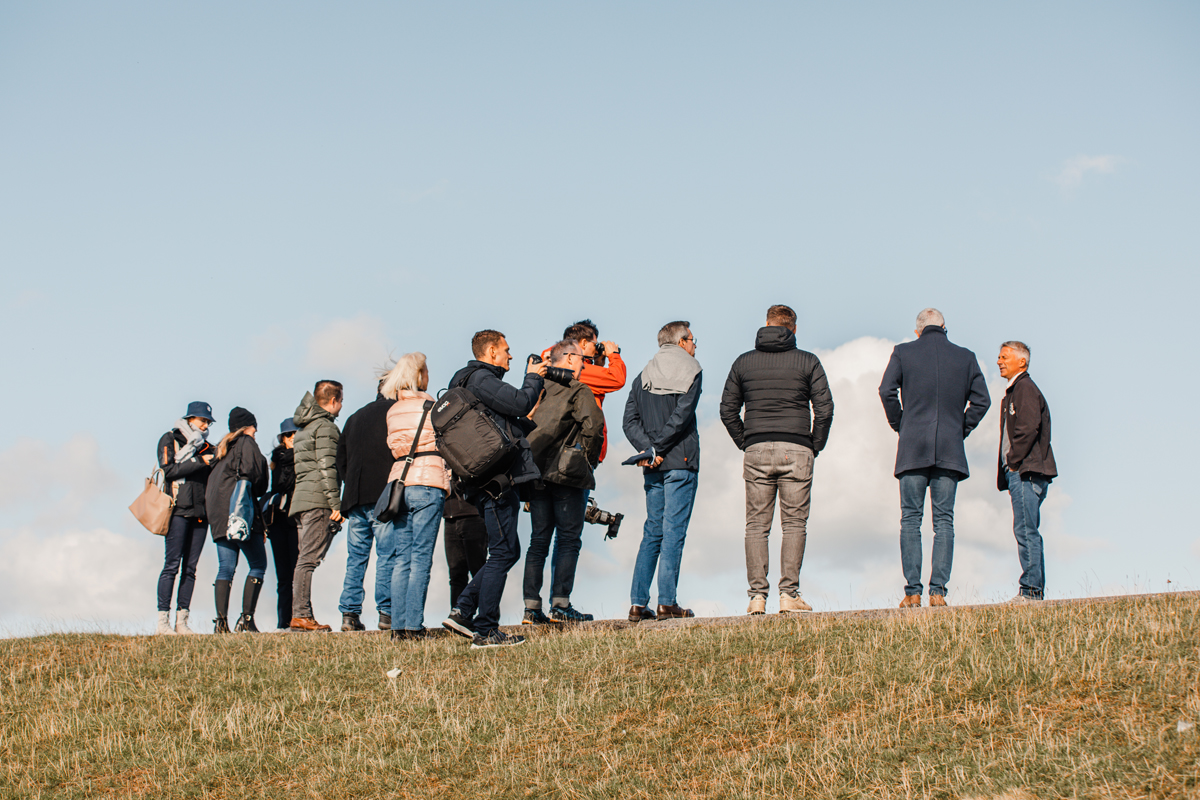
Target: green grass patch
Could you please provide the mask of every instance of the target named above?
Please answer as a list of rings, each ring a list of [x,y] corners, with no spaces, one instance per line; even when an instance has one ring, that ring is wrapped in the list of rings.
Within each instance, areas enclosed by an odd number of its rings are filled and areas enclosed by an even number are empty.
[[[1200,722],[1200,599],[1167,596],[1105,603],[920,612],[880,619],[778,618],[750,625],[626,631],[581,630],[537,636],[521,648],[473,652],[461,638],[394,644],[384,635],[245,635],[178,637],[63,635],[0,641],[0,796],[25,798],[158,797],[236,798],[513,797],[521,798],[1190,797],[1200,796],[1200,728],[1177,732],[1179,720]]]

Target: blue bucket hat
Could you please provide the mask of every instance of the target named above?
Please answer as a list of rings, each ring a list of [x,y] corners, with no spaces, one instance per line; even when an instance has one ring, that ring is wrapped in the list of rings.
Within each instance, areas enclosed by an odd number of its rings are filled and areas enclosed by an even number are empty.
[[[297,432],[299,428],[294,422],[293,418],[289,417],[280,424],[280,436],[284,436],[288,434]]]
[[[196,401],[189,403],[184,419],[195,417],[205,419],[211,423],[215,421],[212,412],[211,406],[207,403],[200,401]]]

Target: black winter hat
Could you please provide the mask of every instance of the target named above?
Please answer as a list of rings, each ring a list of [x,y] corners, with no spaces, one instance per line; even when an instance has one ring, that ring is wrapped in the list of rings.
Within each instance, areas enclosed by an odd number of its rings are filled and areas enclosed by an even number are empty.
[[[254,415],[246,409],[241,407],[236,407],[231,410],[229,417],[228,424],[229,431],[235,431],[245,427],[257,427],[257,421]]]

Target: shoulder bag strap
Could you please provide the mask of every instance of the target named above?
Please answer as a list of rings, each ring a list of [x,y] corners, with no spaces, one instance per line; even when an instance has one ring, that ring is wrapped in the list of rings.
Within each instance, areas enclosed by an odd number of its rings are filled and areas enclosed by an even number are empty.
[[[419,440],[427,417],[430,410],[434,404],[432,401],[425,401],[423,405],[423,411],[408,455],[405,459],[405,465],[399,480],[401,484],[405,483],[407,475],[415,458],[421,456],[438,455],[437,451],[417,453],[417,448],[419,444]]]

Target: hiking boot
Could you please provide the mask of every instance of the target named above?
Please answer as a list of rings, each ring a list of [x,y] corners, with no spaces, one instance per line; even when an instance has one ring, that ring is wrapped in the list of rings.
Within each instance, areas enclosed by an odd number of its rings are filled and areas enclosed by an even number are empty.
[[[902,609],[909,608],[921,608],[921,595],[906,595],[898,607]]]
[[[170,624],[170,611],[159,611],[157,623],[155,631],[155,635],[174,635],[175,631]]]
[[[657,618],[660,620],[666,619],[687,618],[691,618],[695,616],[693,610],[680,607],[677,603],[669,606],[660,604],[657,608]]]
[[[442,624],[443,627],[455,634],[470,639],[475,639],[475,634],[471,619],[467,618],[459,611],[456,608]]]
[[[527,608],[524,612],[522,624],[527,625],[555,625],[557,622],[544,614],[540,609],[533,609]]]
[[[645,606],[632,605],[628,615],[628,620],[632,623],[637,623],[643,621],[654,621],[656,618],[654,611]]]
[[[571,605],[566,606],[554,606],[551,608],[550,615],[553,620],[564,623],[577,623],[591,621],[594,619],[593,615],[580,612]]]
[[[289,630],[299,632],[326,632],[331,631],[331,626],[320,624],[313,618],[293,618],[290,622]]]
[[[379,616],[378,629],[382,631],[386,631],[391,630],[392,619],[390,614],[380,612]]]
[[[181,609],[176,612],[176,623],[174,629],[174,633],[182,635],[194,635],[197,633],[189,627],[190,611],[187,609]]]
[[[1041,601],[1042,598],[1029,596],[1024,594],[1019,594],[1004,603],[1006,605],[1025,605],[1034,604]]]
[[[471,646],[472,649],[483,649],[516,646],[525,643],[525,637],[509,635],[497,629],[486,636],[479,634],[474,634]]]
[[[429,638],[429,632],[425,627],[418,630],[398,629],[391,630],[390,637],[392,641],[410,640],[419,640]]]
[[[230,629],[228,625],[227,618],[222,616],[219,616],[214,619],[214,634],[223,634],[230,633]]]
[[[810,612],[812,608],[807,602],[803,600],[799,593],[793,596],[786,593],[780,593],[780,613]]]
[[[361,622],[359,613],[343,613],[342,617],[341,632],[365,631],[365,625]]]
[[[241,613],[235,627],[235,632],[259,633],[254,620],[253,614]]]
[[[746,613],[749,615],[761,615],[765,614],[766,604],[766,596],[755,595],[750,597],[748,608]]]
[[[949,607],[945,599],[944,595],[931,594],[929,598],[929,607]]]

